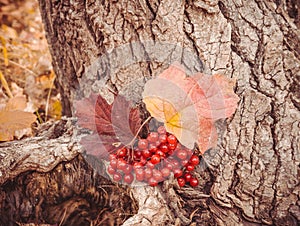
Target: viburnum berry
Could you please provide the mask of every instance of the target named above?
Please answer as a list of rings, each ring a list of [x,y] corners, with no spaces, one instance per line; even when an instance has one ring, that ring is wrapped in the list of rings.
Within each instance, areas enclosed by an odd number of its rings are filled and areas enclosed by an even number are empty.
[[[161,172],[162,171],[156,170],[158,169],[153,169],[152,174],[153,174],[153,178],[157,181],[159,182],[163,180],[163,176]]]
[[[167,145],[166,144],[162,144],[162,146],[161,144],[159,148],[162,152],[166,153],[170,150],[169,149]]]
[[[120,158],[126,157],[127,153],[127,149],[125,147],[120,149],[117,151],[117,156]]]
[[[116,159],[117,157],[117,155],[115,154],[110,154],[109,156],[109,160]]]
[[[140,139],[138,142],[138,148],[142,150],[146,149],[147,147],[148,149],[148,143],[147,139]]]
[[[189,182],[189,183],[192,187],[196,187],[199,183],[198,179],[196,178],[191,178]]]
[[[159,134],[156,132],[150,132],[147,138],[148,141],[152,143],[156,143],[154,142],[158,141],[159,137]]]
[[[124,167],[123,172],[126,174],[130,174],[131,173],[133,169],[132,165],[128,164]]]
[[[142,168],[143,166],[144,165],[140,162],[134,162],[133,165],[134,170],[139,169],[137,168]]]
[[[158,126],[157,132],[160,134],[166,134],[166,130],[164,126],[160,126],[159,128]]]
[[[176,151],[176,155],[179,159],[184,160],[187,158],[187,151],[183,149],[180,149]]]
[[[142,152],[142,157],[143,155],[146,159],[150,157],[151,157],[152,153],[147,149],[144,149]]]
[[[170,173],[171,172],[169,168],[165,167],[161,169],[162,176],[166,178],[169,177]]]
[[[187,165],[186,166],[186,170],[189,171],[193,171],[195,167],[194,165],[189,164]]]
[[[117,165],[117,169],[122,170],[124,170],[126,168],[127,164],[127,162],[126,161],[122,159],[118,159]]]
[[[142,153],[140,150],[135,150],[134,152],[134,156],[138,159],[141,157]]]
[[[133,182],[134,178],[135,177],[131,174],[125,174],[124,177],[124,182],[128,184],[131,184]]]
[[[139,181],[143,181],[144,179],[144,170],[141,168],[137,168],[135,171],[136,180]]]
[[[159,142],[162,143],[166,143],[167,141],[167,135],[165,134],[161,134],[159,137]]]
[[[177,139],[174,135],[170,134],[167,138],[168,143],[171,144],[177,144]]]
[[[150,186],[154,186],[153,187],[158,185],[158,181],[156,180],[152,177],[150,178],[149,178],[148,183]]]
[[[196,155],[192,155],[189,161],[191,164],[195,166],[199,164],[200,160],[199,162],[199,157]]]
[[[161,150],[157,150],[155,154],[159,155],[161,158],[165,158],[166,156],[166,154],[162,151]]]
[[[122,180],[122,176],[119,172],[115,172],[115,174],[113,174],[113,180],[117,182],[121,181]]]
[[[154,164],[154,165],[159,163],[161,159],[160,155],[156,154],[152,155],[151,159],[151,163]]]
[[[110,165],[108,165],[107,170],[108,173],[112,175],[117,171]]]
[[[189,160],[185,159],[181,161],[181,166],[187,166],[185,165],[189,164]]]
[[[186,182],[184,178],[180,177],[178,178],[177,179],[178,184],[181,188],[182,187],[184,186]]]
[[[154,164],[150,161],[149,160],[146,164],[146,168],[147,167],[151,169],[154,169],[155,168],[155,164]]]
[[[172,172],[174,173],[174,177],[177,178],[182,176],[183,175],[183,171],[180,169],[176,169]]]
[[[110,162],[110,166],[114,169],[118,168],[117,167],[118,160],[115,158],[116,159],[111,159]]]
[[[158,150],[158,146],[156,144],[152,143],[150,143],[149,146],[149,151],[153,153],[154,153]]]
[[[152,177],[152,169],[148,168],[147,167],[144,171],[144,176],[147,180],[148,179]]]
[[[168,145],[167,145],[169,150],[175,150],[177,146],[177,144],[168,143]]]
[[[190,173],[185,173],[183,177],[187,183],[188,182],[191,180],[192,176]]]

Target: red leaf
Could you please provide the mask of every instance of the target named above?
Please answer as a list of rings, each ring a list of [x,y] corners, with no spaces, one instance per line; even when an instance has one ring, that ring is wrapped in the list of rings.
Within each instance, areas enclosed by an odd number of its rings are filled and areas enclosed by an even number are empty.
[[[116,96],[112,105],[108,104],[106,100],[99,95],[91,94],[90,97],[75,102],[76,114],[78,118],[78,124],[82,127],[89,129],[97,133],[83,139],[82,140],[82,144],[86,149],[89,154],[101,157],[105,157],[119,146],[128,144],[135,136],[141,124],[140,114],[138,108],[132,108],[129,102],[122,96]]]

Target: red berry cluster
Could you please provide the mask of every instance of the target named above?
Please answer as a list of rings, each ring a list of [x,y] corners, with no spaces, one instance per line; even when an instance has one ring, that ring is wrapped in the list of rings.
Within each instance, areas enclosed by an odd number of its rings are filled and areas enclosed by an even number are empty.
[[[192,172],[199,163],[199,159],[198,155],[194,154],[192,150],[188,149],[179,143],[177,139],[174,135],[167,133],[165,127],[161,126],[154,132],[149,132],[147,139],[139,139],[135,148],[122,147],[122,148],[116,151],[116,153],[110,154],[110,163],[107,168],[107,172],[111,175],[114,181],[118,182],[122,181],[130,185],[134,180],[147,183],[152,186],[156,186],[160,182],[169,177],[172,172],[177,179],[178,183],[181,187],[188,183],[193,187],[198,185],[198,181],[197,178],[193,177]]]

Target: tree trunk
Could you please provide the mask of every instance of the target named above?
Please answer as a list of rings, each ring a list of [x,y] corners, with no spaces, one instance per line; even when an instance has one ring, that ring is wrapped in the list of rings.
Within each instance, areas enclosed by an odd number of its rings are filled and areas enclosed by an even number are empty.
[[[221,73],[238,80],[235,91],[240,97],[239,106],[233,118],[225,122],[218,122],[219,136],[218,147],[207,151],[203,157],[201,166],[196,171],[201,184],[196,188],[180,188],[170,179],[157,188],[137,188],[131,189],[134,199],[130,199],[124,189],[119,190],[111,183],[111,188],[120,192],[121,203],[128,203],[125,212],[134,214],[136,202],[139,211],[122,225],[300,225],[300,196],[299,191],[300,151],[300,63],[299,30],[300,26],[299,1],[283,1],[251,0],[247,1],[229,0],[216,1],[212,0],[182,1],[177,0],[153,1],[144,0],[125,1],[82,1],[78,0],[70,1],[40,0],[40,6],[60,91],[65,115],[70,116],[74,115],[73,101],[77,98],[88,96],[92,92],[97,92],[109,100],[112,94],[109,90],[123,92],[134,101],[140,102],[143,83],[150,78],[155,76],[173,62],[178,61],[183,64],[190,73],[201,71],[208,73]],[[80,165],[83,174],[91,176],[92,171],[80,156],[71,161],[76,154],[57,156],[49,162],[35,162],[35,164],[23,164],[27,157],[17,159],[12,168],[7,174],[2,169],[2,191],[7,191],[12,182],[22,187],[24,178],[37,176],[29,171],[48,172],[46,178],[61,174],[58,162],[70,160],[69,164],[75,169]],[[44,213],[38,209],[44,208],[48,203],[39,198],[35,208],[36,213]],[[96,206],[93,210],[92,201],[84,199],[86,210],[93,212],[101,201],[96,202]],[[85,189],[71,193],[81,200],[87,195]],[[74,203],[74,197],[69,194],[65,196],[55,194],[66,202]],[[22,199],[14,202],[21,206],[27,206]],[[12,199],[14,193],[10,192],[3,200]],[[76,172],[72,171],[70,175],[76,182]],[[104,180],[100,175],[93,180]],[[71,214],[76,210],[70,210],[69,219],[71,223]],[[39,220],[36,215],[28,219]],[[27,192],[23,190],[23,194],[31,198]],[[91,219],[97,215],[88,213]],[[23,177],[15,177],[22,172]],[[15,210],[11,208],[7,213],[11,213]],[[65,225],[72,224],[62,220]],[[42,147],[38,156],[43,154]],[[96,185],[98,193],[103,195]],[[105,205],[99,206],[105,210]]]

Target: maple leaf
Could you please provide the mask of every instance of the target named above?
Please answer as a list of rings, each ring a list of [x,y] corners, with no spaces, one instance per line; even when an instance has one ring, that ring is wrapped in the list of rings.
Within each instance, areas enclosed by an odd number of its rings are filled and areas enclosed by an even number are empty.
[[[78,118],[78,123],[80,126],[94,131],[93,135],[85,138],[81,141],[89,154],[104,158],[107,157],[110,152],[121,146],[129,143],[135,136],[141,125],[140,113],[138,108],[132,108],[130,103],[121,95],[116,96],[112,104],[108,104],[106,100],[99,95],[91,94],[90,97],[80,100],[75,102],[76,114]]]
[[[0,110],[0,141],[7,141],[12,140],[14,139],[14,135],[17,131],[30,128],[32,123],[36,121],[36,117],[33,113],[23,111],[23,110],[26,106],[26,97],[24,96],[18,96],[10,99],[4,108]]]
[[[165,124],[167,131],[175,135],[182,144],[189,148],[193,148],[197,142],[202,153],[208,149],[216,145],[217,141],[217,133],[213,122],[222,118],[228,118],[235,112],[239,98],[233,91],[233,87],[235,83],[234,79],[229,79],[222,75],[216,75],[210,76],[199,73],[187,78],[183,68],[179,65],[172,65],[156,78],[150,80],[145,84],[145,88],[143,94],[143,101],[146,105],[147,109],[153,117]]]

